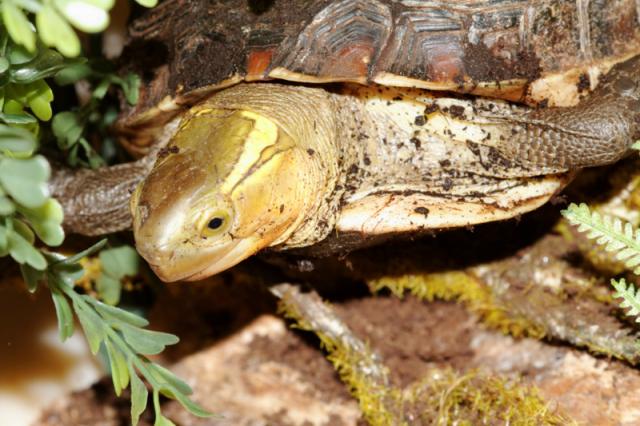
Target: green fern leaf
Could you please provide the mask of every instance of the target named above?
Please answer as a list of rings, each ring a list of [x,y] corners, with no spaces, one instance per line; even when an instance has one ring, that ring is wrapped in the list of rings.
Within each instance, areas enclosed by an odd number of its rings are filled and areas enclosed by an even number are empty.
[[[572,224],[578,226],[578,231],[585,232],[588,238],[595,240],[597,244],[604,246],[605,250],[609,252],[617,252],[615,257],[636,274],[640,274],[640,231],[633,228],[631,224],[622,221],[618,218],[613,218],[609,216],[603,216],[594,211],[592,212],[586,204],[582,203],[579,205],[572,203],[567,209],[562,211],[563,216]]]
[[[626,314],[628,316],[636,316],[635,322],[640,322],[640,291],[634,288],[634,287],[631,283],[627,284],[624,278],[623,278],[618,281],[612,278],[611,284],[616,289],[616,293],[614,293],[614,297],[623,299],[620,304],[620,308],[627,309]]]

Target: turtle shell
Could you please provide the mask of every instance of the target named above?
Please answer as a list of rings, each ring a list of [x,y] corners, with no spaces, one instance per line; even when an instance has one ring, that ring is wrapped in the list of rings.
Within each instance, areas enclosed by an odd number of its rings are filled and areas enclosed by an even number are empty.
[[[140,73],[144,79],[138,104],[124,112],[119,124],[120,131],[136,137],[132,144],[145,145],[153,138],[141,129],[166,120],[184,105],[215,90],[243,81],[282,80],[305,83],[349,82],[453,91],[496,97],[533,104],[568,105],[577,103],[580,93],[596,86],[599,75],[618,62],[640,53],[640,13],[636,0],[465,0],[443,1],[401,0],[266,0],[256,1],[221,0],[168,0],[132,22],[130,41],[123,57],[126,69]]]

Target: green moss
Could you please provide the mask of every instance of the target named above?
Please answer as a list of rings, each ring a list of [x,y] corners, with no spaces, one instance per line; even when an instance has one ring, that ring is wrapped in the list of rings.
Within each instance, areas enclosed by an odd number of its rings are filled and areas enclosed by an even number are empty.
[[[421,424],[430,425],[468,425],[491,424],[534,425],[565,425],[572,423],[568,420],[550,410],[535,388],[494,376],[473,372],[459,374],[450,369],[433,370],[423,379],[404,389],[400,389],[380,380],[380,376],[372,377],[366,374],[368,364],[380,362],[369,348],[364,351],[356,352],[314,329],[285,297],[280,302],[280,312],[293,321],[295,327],[316,333],[328,354],[327,358],[334,366],[343,382],[348,386],[351,393],[358,401],[364,419],[372,426],[392,426]],[[439,277],[445,281],[450,279],[459,284],[463,278],[450,275]],[[454,298],[459,296],[449,288],[441,290]],[[443,294],[436,292],[426,297],[439,297]],[[408,287],[419,292],[420,286],[412,285]],[[400,291],[404,286],[396,285],[393,290]],[[417,281],[408,279],[412,284]]]
[[[294,327],[304,330],[314,332],[320,340],[322,348],[327,352],[327,358],[333,365],[342,380],[348,387],[352,395],[358,400],[361,411],[368,423],[374,426],[394,425],[397,418],[397,404],[400,399],[400,395],[395,389],[387,387],[385,384],[366,376],[367,369],[361,366],[376,362],[374,354],[369,350],[362,352],[355,352],[339,342],[330,338],[326,334],[313,329],[311,325],[297,310],[294,304],[288,303],[286,297],[281,300],[278,311],[284,316],[294,321]]]
[[[536,338],[541,338],[545,336],[545,330],[541,326],[530,321],[526,317],[511,312],[495,297],[491,289],[485,285],[470,273],[457,271],[435,273],[411,274],[394,277],[384,277],[368,281],[368,285],[373,292],[378,292],[386,288],[400,298],[407,292],[422,300],[431,301],[435,299],[460,301],[472,312],[478,314],[486,324],[503,332],[516,336],[530,336]]]
[[[405,390],[405,405],[416,411],[411,416],[420,419],[420,424],[432,424],[443,425],[456,424],[475,425],[496,423],[518,425],[564,425],[573,424],[570,420],[550,410],[536,388],[514,381],[472,371],[462,375],[449,369],[443,370],[432,370],[424,379]]]

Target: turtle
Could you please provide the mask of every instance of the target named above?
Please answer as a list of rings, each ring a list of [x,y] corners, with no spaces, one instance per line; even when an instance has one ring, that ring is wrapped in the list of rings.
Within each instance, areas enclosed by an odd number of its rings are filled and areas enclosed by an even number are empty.
[[[137,249],[163,281],[198,280],[224,270],[263,250],[323,255],[359,248],[392,238],[513,218],[547,203],[582,168],[612,163],[627,155],[640,130],[640,10],[634,0],[602,2],[550,0],[480,0],[446,1],[385,0],[232,1],[168,0],[133,21],[122,61],[124,70],[139,72],[144,80],[137,105],[124,108],[115,128],[123,145],[140,160],[94,171],[58,172],[52,180],[52,192],[62,201],[68,231],[94,235],[132,227]]]

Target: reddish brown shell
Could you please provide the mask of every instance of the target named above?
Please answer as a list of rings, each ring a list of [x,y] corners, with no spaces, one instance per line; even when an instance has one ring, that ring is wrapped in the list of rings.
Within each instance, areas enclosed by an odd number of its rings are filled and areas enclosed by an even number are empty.
[[[621,60],[640,53],[640,7],[635,0],[462,0],[440,1],[412,0],[275,0],[250,1],[227,0],[168,0],[138,19],[131,25],[131,41],[124,54],[126,68],[142,73],[144,80],[140,101],[121,121],[123,129],[131,130],[170,113],[194,96],[243,81],[278,79],[309,83],[342,82],[372,83],[476,93],[514,100],[537,102],[544,100],[545,83],[532,89],[532,83],[546,76],[571,75],[578,92],[596,85],[598,74]]]

